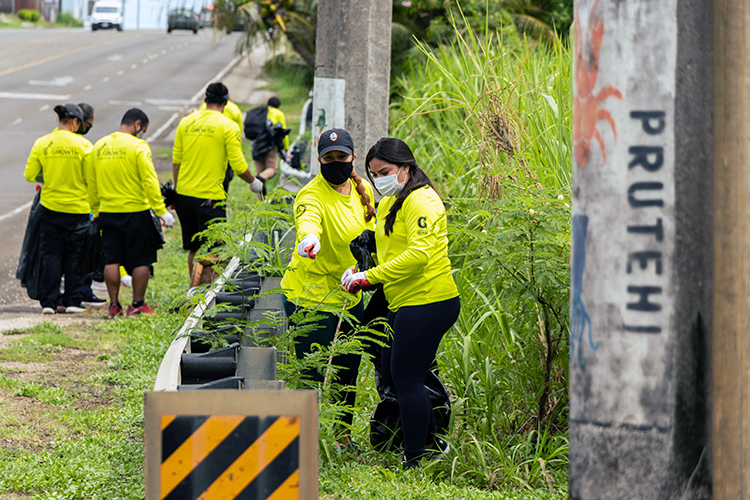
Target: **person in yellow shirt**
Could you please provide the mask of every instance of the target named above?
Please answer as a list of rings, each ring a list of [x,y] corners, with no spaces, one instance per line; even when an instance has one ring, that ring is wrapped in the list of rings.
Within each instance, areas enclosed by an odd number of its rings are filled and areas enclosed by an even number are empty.
[[[173,149],[173,180],[178,197],[175,206],[182,228],[183,249],[188,250],[188,265],[191,276],[193,271],[193,259],[205,240],[194,236],[208,227],[210,221],[226,219],[226,210],[222,203],[227,197],[222,185],[228,161],[237,176],[249,184],[253,192],[261,192],[264,184],[251,174],[242,152],[240,130],[234,122],[222,114],[228,100],[228,89],[220,82],[208,84],[205,97],[206,110],[193,113],[183,117],[178,126]]]
[[[228,100],[222,113],[224,115],[238,125],[240,132],[240,139],[242,142],[242,132],[243,128],[242,113],[238,106],[230,100]],[[234,172],[231,167],[231,165],[228,165],[225,173],[225,177],[223,183],[224,192],[228,193],[229,185],[234,176]],[[203,111],[207,110],[205,100],[201,105],[198,110]]]
[[[254,160],[256,174],[264,183],[275,176],[278,171],[279,160],[277,148],[274,145],[263,158]],[[286,129],[286,122],[284,113],[280,110],[281,102],[279,98],[274,96],[268,99],[267,103],[268,107],[267,118],[271,126],[279,123],[282,129]],[[283,140],[283,147],[284,151],[288,151],[289,147],[289,139],[286,135]]]
[[[378,222],[375,231],[377,266],[362,272],[349,269],[341,276],[341,283],[348,291],[355,293],[374,284],[382,283],[385,296],[389,304],[388,320],[393,330],[392,345],[382,349],[381,368],[384,382],[396,388],[404,438],[405,468],[416,467],[424,452],[426,441],[434,434],[436,427],[424,382],[428,371],[435,358],[440,341],[457,320],[460,309],[459,294],[451,273],[451,265],[447,255],[447,230],[444,206],[427,175],[419,167],[408,145],[400,139],[382,138],[370,149],[366,158],[368,174],[383,197],[378,208]],[[431,445],[444,450],[446,445],[442,440],[434,439]]]
[[[333,129],[321,133],[318,149],[322,171],[298,192],[293,208],[296,233],[296,249],[282,279],[284,309],[291,325],[295,325],[295,313],[299,311],[314,311],[323,318],[315,322],[315,330],[294,340],[296,356],[301,359],[312,350],[313,343],[328,347],[333,341],[339,321],[334,312],[340,313],[345,309],[361,322],[364,310],[361,293],[352,296],[342,292],[339,281],[342,272],[357,263],[349,249],[349,242],[365,230],[374,228],[375,210],[371,203],[373,193],[372,186],[354,173],[355,156],[351,136],[344,129]],[[332,364],[342,367],[337,374],[339,384],[353,387],[356,383],[361,356],[350,354],[333,358]],[[338,395],[337,399],[352,407],[355,402],[355,391],[349,390]],[[352,331],[355,325],[342,320],[340,333],[345,335]],[[325,376],[316,372],[305,374],[314,381],[322,382]],[[349,445],[348,433],[344,429],[338,439],[345,446]],[[347,411],[341,420],[350,426],[353,415]]]
[[[127,316],[154,313],[144,301],[149,277],[149,266],[157,261],[157,249],[159,245],[150,210],[157,215],[165,226],[171,227],[175,220],[165,207],[148,143],[141,138],[149,126],[149,118],[141,109],[133,108],[124,113],[119,130],[97,141],[87,161],[87,168],[90,173],[89,198],[94,218],[98,218],[100,226],[105,259],[104,277],[110,299],[109,314],[111,318],[123,315],[123,308],[119,301],[120,277],[120,264],[132,270],[133,302],[127,307]]]
[[[87,174],[85,170],[84,161],[92,146],[90,142],[76,133],[84,119],[83,111],[76,104],[56,105],[54,110],[59,119],[58,129],[36,140],[29,155],[24,174],[25,179],[30,182],[44,181],[41,191],[40,204],[41,215],[39,220],[41,261],[40,300],[43,314],[56,314],[62,274],[66,276],[65,291],[62,298],[66,313],[75,313],[85,311],[81,303],[83,299],[82,291],[83,277],[76,275],[75,268],[81,253],[85,229],[90,209],[87,197]]]

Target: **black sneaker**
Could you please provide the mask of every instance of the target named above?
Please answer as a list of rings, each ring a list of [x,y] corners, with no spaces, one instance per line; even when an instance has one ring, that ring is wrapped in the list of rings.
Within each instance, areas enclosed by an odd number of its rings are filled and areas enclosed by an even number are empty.
[[[92,295],[90,298],[86,299],[82,302],[83,306],[88,307],[101,307],[105,306],[108,302],[104,299],[99,299],[96,295]]]

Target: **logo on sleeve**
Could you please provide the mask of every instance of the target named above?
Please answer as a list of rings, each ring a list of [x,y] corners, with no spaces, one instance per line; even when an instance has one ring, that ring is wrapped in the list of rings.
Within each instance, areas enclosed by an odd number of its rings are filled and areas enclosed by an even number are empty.
[[[299,217],[304,214],[306,210],[306,206],[302,204],[301,204],[296,207],[296,217]]]
[[[419,217],[417,221],[417,225],[421,228],[423,228],[423,229],[427,227],[426,218],[427,217]]]

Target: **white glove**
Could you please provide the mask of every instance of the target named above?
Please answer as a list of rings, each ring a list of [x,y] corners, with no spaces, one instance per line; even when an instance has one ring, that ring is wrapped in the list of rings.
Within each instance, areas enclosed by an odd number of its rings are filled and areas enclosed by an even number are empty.
[[[263,189],[263,182],[257,177],[255,177],[253,181],[250,185],[252,191],[257,193],[261,193]]]
[[[131,287],[132,285],[132,278],[130,275],[126,275],[121,277],[120,281],[122,285],[123,286],[127,287]]]
[[[344,284],[349,276],[355,273],[355,269],[351,268],[345,271],[341,277],[341,281],[342,287],[346,288]]]
[[[356,293],[360,290],[372,286],[366,276],[365,272],[355,272],[357,273],[352,273],[342,278],[342,285],[348,292],[352,293]]]
[[[162,225],[169,228],[173,227],[175,220],[171,213],[167,212],[166,213],[160,216],[159,216],[162,222]]]
[[[312,234],[307,234],[309,235],[305,236],[298,246],[297,250],[300,257],[315,259],[317,253],[319,252],[321,245],[316,235]]]

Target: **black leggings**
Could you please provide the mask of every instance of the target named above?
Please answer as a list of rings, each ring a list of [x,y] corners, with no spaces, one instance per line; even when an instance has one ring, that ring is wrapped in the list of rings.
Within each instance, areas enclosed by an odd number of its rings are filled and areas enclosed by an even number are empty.
[[[396,388],[403,432],[405,454],[407,461],[415,460],[423,454],[427,438],[437,430],[430,402],[424,384],[427,373],[435,358],[439,344],[443,336],[453,325],[458,317],[460,309],[460,298],[456,297],[448,300],[417,306],[403,306],[395,313],[389,313],[388,319],[394,331],[392,345],[388,348],[383,348],[381,364],[383,380]]]
[[[295,351],[297,359],[302,359],[307,352],[311,352],[312,344],[316,343],[323,347],[331,346],[339,319],[335,314],[316,310],[315,314],[324,317],[315,322],[317,328],[304,336],[300,336],[295,339]],[[349,354],[334,357],[332,361],[333,365],[341,367],[337,373],[336,381],[341,385],[355,387],[357,379],[361,356],[356,354]],[[356,390],[338,392],[334,398],[335,402],[343,402],[349,407],[353,407],[356,399]],[[288,318],[298,310],[303,308],[299,308],[283,295],[283,301],[285,312]],[[361,322],[364,309],[362,300],[357,305],[347,311]],[[320,383],[324,382],[324,376],[317,371],[311,370],[304,374],[306,378]],[[341,322],[340,335],[346,335],[355,328],[345,320]],[[348,411],[343,414],[341,421],[351,426],[353,414]],[[294,325],[290,320],[290,326]],[[305,323],[309,325],[313,323]]]

